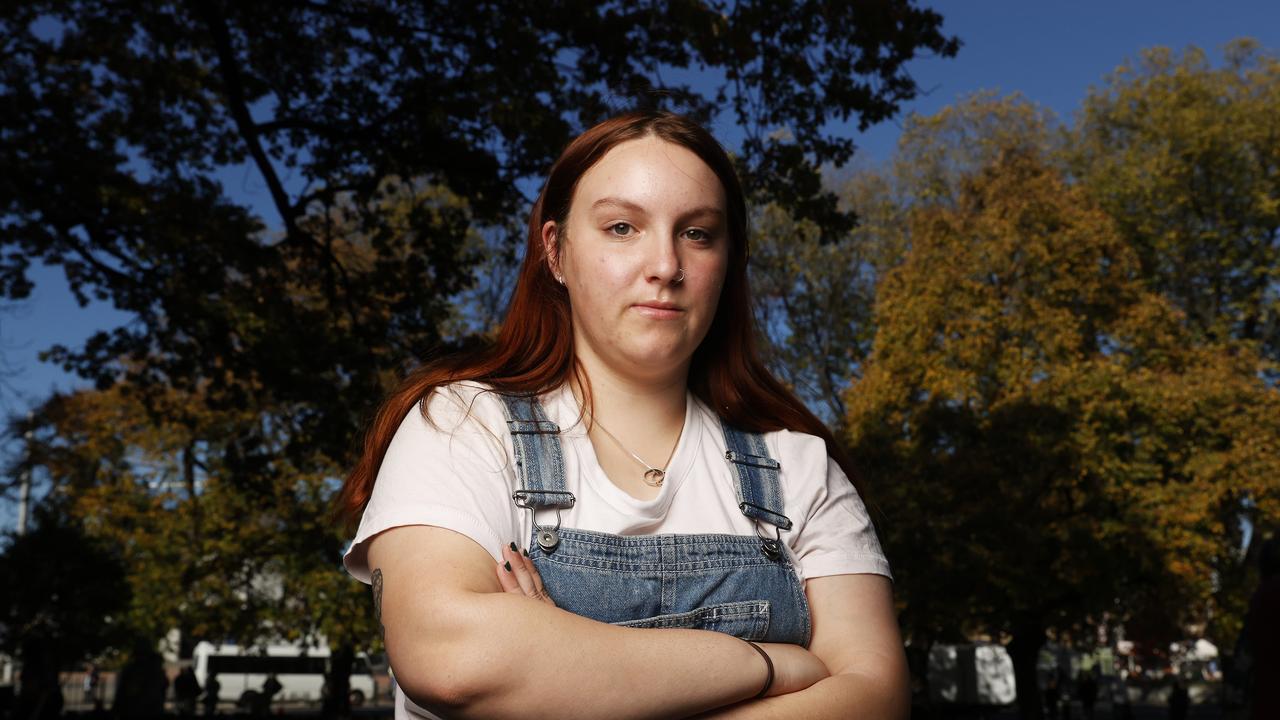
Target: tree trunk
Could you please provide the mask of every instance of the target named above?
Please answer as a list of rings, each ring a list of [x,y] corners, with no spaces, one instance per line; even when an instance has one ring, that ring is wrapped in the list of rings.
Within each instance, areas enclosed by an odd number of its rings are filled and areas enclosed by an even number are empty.
[[[328,691],[324,699],[322,714],[324,718],[350,718],[350,677],[354,661],[354,650],[349,644],[332,649],[326,679],[326,687]]]
[[[192,632],[187,621],[183,619],[180,623],[178,635],[179,637],[177,653],[179,661],[189,663],[193,661],[194,657],[194,651],[197,641]]]
[[[929,655],[934,642],[933,636],[926,636],[922,634],[917,645],[913,640],[913,646],[907,656],[912,677],[919,680],[920,684],[918,697],[913,694],[912,717],[918,720],[937,718],[937,710],[932,699],[931,682],[929,676]]]
[[[44,641],[28,639],[22,643],[21,654],[20,688],[17,697],[14,718],[18,720],[53,720],[61,716],[63,701],[58,674],[58,664],[50,644]]]
[[[1019,717],[1023,720],[1041,720],[1043,713],[1041,697],[1038,685],[1037,666],[1038,656],[1046,638],[1043,622],[1037,617],[1028,616],[1015,620],[1013,628],[1013,637],[1007,649],[1013,661]]]

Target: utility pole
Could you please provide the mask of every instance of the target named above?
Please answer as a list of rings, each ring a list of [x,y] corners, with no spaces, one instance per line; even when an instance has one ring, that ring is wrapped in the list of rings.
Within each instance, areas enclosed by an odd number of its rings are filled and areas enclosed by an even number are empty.
[[[30,498],[31,474],[31,466],[30,445],[33,434],[33,413],[29,412],[27,416],[27,428],[23,435],[25,460],[22,471],[20,489],[19,511],[17,529],[17,536],[26,535],[27,521]]]

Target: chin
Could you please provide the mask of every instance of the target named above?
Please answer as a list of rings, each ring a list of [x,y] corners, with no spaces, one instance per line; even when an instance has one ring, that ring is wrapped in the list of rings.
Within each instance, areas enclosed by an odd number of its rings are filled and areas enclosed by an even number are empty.
[[[633,348],[624,351],[624,356],[630,364],[645,371],[659,371],[665,368],[674,370],[688,364],[694,350],[680,346],[672,345],[655,347]]]

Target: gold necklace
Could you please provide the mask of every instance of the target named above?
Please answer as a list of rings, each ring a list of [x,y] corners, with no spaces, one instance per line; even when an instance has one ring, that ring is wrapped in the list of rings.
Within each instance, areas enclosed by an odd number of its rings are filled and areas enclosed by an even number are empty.
[[[631,456],[646,469],[642,480],[651,487],[661,487],[665,478],[666,470],[651,466],[638,455],[630,450],[597,419],[593,417],[592,421],[597,426],[625,452]],[[666,463],[668,467],[676,449],[673,445],[672,454],[668,458]]]

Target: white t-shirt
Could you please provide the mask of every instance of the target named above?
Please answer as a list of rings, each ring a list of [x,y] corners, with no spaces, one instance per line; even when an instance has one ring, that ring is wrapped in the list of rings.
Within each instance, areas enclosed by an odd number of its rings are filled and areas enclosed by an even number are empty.
[[[502,546],[512,542],[527,548],[532,532],[532,512],[515,507],[511,497],[516,488],[512,444],[499,398],[475,383],[457,383],[436,390],[429,402],[430,423],[416,406],[403,420],[386,453],[356,535],[343,560],[349,574],[368,584],[367,541],[378,533],[397,526],[428,525],[449,529],[475,540],[499,562]],[[566,489],[577,497],[574,507],[562,511],[562,527],[624,535],[728,533],[742,535],[756,534],[754,524],[737,507],[735,472],[725,457],[725,441],[718,418],[701,402],[689,393],[684,427],[657,497],[641,501],[616,487],[601,469],[572,393],[565,384],[540,398],[549,419],[561,427]],[[838,464],[828,457],[823,439],[812,435],[784,430],[764,434],[769,453],[778,461],[786,513],[794,527],[780,535],[801,578],[863,573],[892,575],[863,503]],[[555,509],[538,510],[539,524],[554,525]],[[772,536],[774,527],[761,523],[761,532]]]

